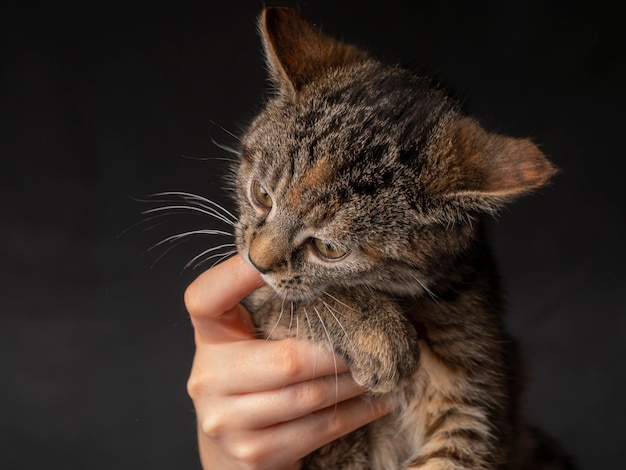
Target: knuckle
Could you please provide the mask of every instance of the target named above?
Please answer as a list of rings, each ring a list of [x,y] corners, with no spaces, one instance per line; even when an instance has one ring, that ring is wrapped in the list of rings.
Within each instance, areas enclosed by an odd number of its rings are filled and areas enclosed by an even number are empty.
[[[197,375],[192,374],[189,378],[186,385],[187,394],[194,402],[200,398],[203,393],[204,389],[203,382],[198,379]]]
[[[273,360],[274,365],[280,374],[286,377],[295,378],[299,377],[302,373],[303,365],[299,359],[297,345],[295,341],[285,340],[280,348],[274,353]]]
[[[325,388],[317,381],[308,381],[300,384],[294,391],[295,396],[294,399],[309,409],[318,409],[324,406],[327,400],[327,394]]]
[[[332,435],[339,436],[344,434],[345,430],[349,427],[349,423],[344,414],[335,411],[329,414],[326,424],[327,431]]]
[[[254,470],[262,468],[265,457],[265,451],[263,446],[248,441],[246,442],[240,442],[232,447],[231,452],[232,454],[240,464],[244,468],[248,470]]]
[[[191,316],[197,315],[201,310],[201,306],[200,297],[197,289],[195,283],[193,283],[187,287],[184,293],[184,301],[185,307],[188,312]]]
[[[212,440],[220,440],[224,433],[225,426],[225,422],[219,414],[213,413],[202,419],[200,427],[203,435]]]
[[[216,395],[216,385],[219,383],[215,375],[215,370],[211,366],[211,364],[204,361],[198,361],[198,356],[195,357],[189,377],[186,384],[187,392],[190,397],[193,400]]]

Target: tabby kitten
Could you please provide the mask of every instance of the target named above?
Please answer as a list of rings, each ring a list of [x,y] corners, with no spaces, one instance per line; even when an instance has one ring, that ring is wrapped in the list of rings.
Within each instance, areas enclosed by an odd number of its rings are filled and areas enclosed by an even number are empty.
[[[361,50],[328,37],[289,8],[265,8],[259,21],[269,70],[276,92],[242,138],[240,161],[234,173],[240,218],[236,226],[236,244],[241,255],[262,273],[267,285],[244,300],[261,334],[272,339],[296,337],[324,345],[345,357],[355,380],[376,395],[391,394],[398,403],[398,411],[310,454],[303,465],[309,469],[566,469],[568,464],[527,426],[519,410],[521,378],[514,346],[504,331],[500,296],[493,264],[483,233],[482,216],[549,180],[556,170],[531,141],[492,134],[462,112],[459,103],[434,81],[403,68],[374,60]]]

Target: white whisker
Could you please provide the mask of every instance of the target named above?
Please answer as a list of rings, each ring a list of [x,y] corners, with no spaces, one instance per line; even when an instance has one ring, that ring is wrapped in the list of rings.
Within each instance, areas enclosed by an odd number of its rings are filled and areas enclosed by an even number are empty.
[[[349,334],[347,332],[344,327],[342,323],[338,318],[333,312],[333,311],[339,314],[340,312],[337,310],[333,308],[328,304],[326,302],[322,301],[322,303],[334,319],[343,332],[346,338],[350,344],[352,350],[355,351],[356,349],[353,344]]]
[[[178,240],[174,242],[171,246],[166,249],[152,262],[151,267],[152,268],[164,257],[173,249],[186,241],[185,239],[178,239]],[[155,248],[163,242],[160,242],[160,243],[149,248],[145,253],[147,253]]]
[[[180,211],[183,213],[187,211],[196,212],[213,217],[229,225],[234,225],[234,222],[229,219],[212,208],[192,206],[190,205],[171,205],[167,206],[163,206],[147,210],[142,212],[143,215],[162,213],[167,211],[171,212]]]
[[[174,241],[187,241],[185,240],[181,240],[196,235],[216,235],[233,236],[230,233],[219,230],[201,229],[203,230],[199,230],[184,232],[180,233],[169,236],[157,243],[150,247],[147,251],[148,252],[164,244]]]
[[[333,359],[335,375],[335,393],[336,391],[335,407],[336,409],[338,402],[338,369],[336,357],[334,353],[334,345],[331,337],[322,317],[317,309],[314,306],[314,310],[320,322],[320,323],[324,330],[329,342],[330,348],[331,353],[333,353]]]
[[[200,195],[188,192],[178,191],[167,191],[152,194],[143,199],[137,201],[153,204],[152,208],[143,211],[144,219],[130,228],[143,227],[153,228],[166,223],[174,216],[187,215],[195,215],[206,216],[235,228],[238,219],[235,215],[223,206]],[[168,245],[152,264],[152,267],[159,262],[163,257],[180,244],[200,235],[217,236],[223,236],[232,239],[234,235],[231,231],[214,229],[199,229],[170,235],[156,243],[146,250],[144,254],[163,246]],[[214,266],[237,252],[228,248],[237,248],[233,242],[209,248],[195,256],[183,267],[182,272],[190,268],[194,268],[217,258]],[[158,204],[165,204],[161,206],[154,207]]]
[[[205,258],[200,261],[196,262],[191,268],[195,269],[199,267],[213,259],[219,258],[212,266],[219,264],[223,260],[237,253],[237,250],[230,250],[230,251],[219,253],[214,254]],[[185,272],[184,271],[187,267],[187,266],[181,271]]]
[[[145,218],[125,229],[116,236],[118,239],[124,236],[129,232],[141,226],[153,221],[155,222],[147,227],[142,229],[146,231],[151,230],[167,223],[168,222],[163,220],[157,221],[154,220],[161,218],[161,215],[157,215],[157,216]]]
[[[202,252],[191,259],[185,266],[183,270],[190,268],[197,260],[208,254],[221,249],[225,248],[236,247],[236,245],[232,243],[227,243],[229,244],[224,244],[214,247],[208,249]],[[201,262],[197,264],[197,266],[209,260],[218,256],[222,256],[224,253],[219,253],[208,257]],[[233,253],[237,250],[233,251],[232,250],[228,253]]]
[[[213,120],[209,120],[209,122],[217,127],[227,134],[239,141],[241,140],[241,138],[232,132],[222,126],[218,124],[214,121]]]
[[[296,339],[299,339],[299,316],[297,315],[295,315],[296,325]],[[292,303],[292,309],[293,307],[293,301]]]
[[[266,337],[266,340],[269,340],[276,329],[279,325],[282,319],[284,312],[285,302],[285,301],[284,297],[281,306],[281,308],[278,319],[276,321],[272,329],[268,334]]]
[[[329,297],[339,304],[353,311],[359,315],[363,317],[363,313],[350,306],[343,302],[338,299],[327,292],[326,291],[322,291],[322,293]]]
[[[306,308],[303,308],[304,315],[308,325],[309,331],[309,338],[313,338],[313,331],[310,319],[306,310]]]
[[[199,157],[183,154],[182,157],[190,160],[201,161],[225,161],[231,163],[238,163],[238,159],[223,157]]]
[[[184,232],[167,237],[159,242],[153,245],[144,252],[147,253],[152,251],[162,245],[168,243],[172,243],[172,245],[168,248],[155,259],[151,266],[153,267],[168,253],[174,248],[184,242],[190,237],[197,235],[227,235],[232,236],[228,233],[219,231],[205,230],[199,230],[195,231]]]
[[[206,204],[212,207],[221,211],[226,215],[230,217],[233,221],[237,221],[237,217],[224,207],[221,205],[211,200],[199,195],[193,193],[177,191],[169,191],[167,192],[156,193],[151,196],[157,197],[166,196],[175,196],[189,202],[192,202],[201,206],[208,209],[209,208]]]
[[[313,339],[313,331],[310,319],[307,310],[303,306],[303,312],[309,328],[309,338]],[[316,377],[317,361],[318,357],[316,353],[316,358],[315,358],[313,375],[314,379]]]
[[[235,149],[226,145],[219,143],[213,139],[211,139],[212,143],[217,147],[230,153],[238,157],[240,156],[240,152]],[[238,160],[232,159],[228,160],[237,164]]]
[[[211,267],[212,268],[219,264],[226,259],[233,255],[237,253],[236,249],[223,254],[219,259],[212,264]],[[212,259],[220,255],[214,255],[216,256],[212,256],[198,264],[197,266],[199,266]]]
[[[436,295],[420,280],[417,276],[411,273],[411,277],[415,280],[432,299],[436,301],[438,300]]]
[[[288,330],[288,334],[291,338],[291,331],[294,318],[294,305],[293,301],[290,301],[290,318]]]

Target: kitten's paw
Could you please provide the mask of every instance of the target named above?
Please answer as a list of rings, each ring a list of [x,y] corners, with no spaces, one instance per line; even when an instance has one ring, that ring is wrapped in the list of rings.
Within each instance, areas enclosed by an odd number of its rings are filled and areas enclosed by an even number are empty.
[[[391,337],[385,332],[376,333],[369,331],[367,341],[368,347],[354,352],[353,356],[347,356],[353,378],[360,385],[365,387],[375,394],[383,394],[395,390],[400,380],[412,374],[416,369],[419,357],[419,350],[415,336],[406,333]]]

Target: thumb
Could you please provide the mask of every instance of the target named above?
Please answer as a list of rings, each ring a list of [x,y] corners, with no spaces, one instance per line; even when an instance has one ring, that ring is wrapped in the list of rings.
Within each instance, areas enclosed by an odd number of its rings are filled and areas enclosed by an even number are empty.
[[[237,255],[201,274],[187,289],[185,293],[185,305],[190,315],[195,331],[197,341],[213,343],[241,339],[248,339],[256,337],[253,323],[247,310],[239,304],[242,298],[264,285],[259,272],[246,263],[241,256]]]

